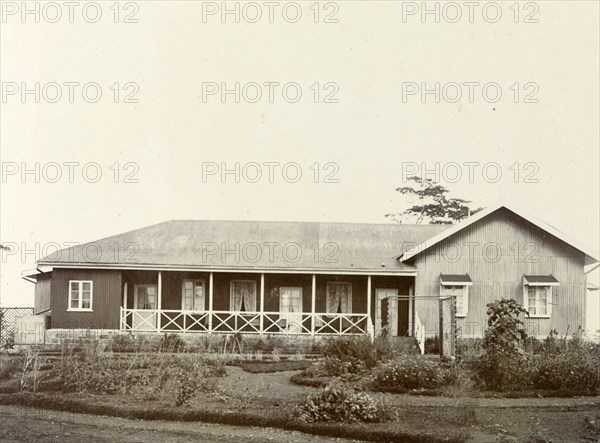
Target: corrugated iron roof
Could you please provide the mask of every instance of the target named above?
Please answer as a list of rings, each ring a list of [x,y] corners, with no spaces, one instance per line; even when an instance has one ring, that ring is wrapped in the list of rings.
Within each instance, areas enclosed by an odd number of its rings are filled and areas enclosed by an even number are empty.
[[[175,220],[165,222],[63,250],[40,259],[39,265],[76,265],[87,266],[97,265],[134,267],[151,265],[189,268],[201,268],[318,270],[357,272],[370,271],[384,273],[415,271],[414,266],[396,260],[403,253],[448,228],[446,225],[371,224],[295,222],[216,221]]]
[[[558,285],[559,281],[555,277],[551,275],[523,275],[527,285]]]
[[[440,281],[442,285],[447,284],[445,285],[450,285],[459,283],[463,284],[468,285],[472,284],[472,278],[467,274],[440,274]]]

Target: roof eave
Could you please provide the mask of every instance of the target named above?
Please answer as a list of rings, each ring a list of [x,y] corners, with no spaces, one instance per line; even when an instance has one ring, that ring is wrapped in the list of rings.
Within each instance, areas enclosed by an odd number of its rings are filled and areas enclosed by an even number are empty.
[[[252,268],[244,267],[211,266],[197,265],[177,265],[155,264],[122,264],[118,263],[114,264],[96,263],[75,263],[47,262],[42,265],[52,268],[75,269],[96,269],[129,270],[157,270],[188,272],[221,272],[254,273],[292,274],[347,275],[371,275],[416,276],[417,272],[416,268],[410,269],[397,269],[391,270],[383,268],[374,269],[353,269],[343,268],[339,269],[325,268],[311,268],[261,267]]]

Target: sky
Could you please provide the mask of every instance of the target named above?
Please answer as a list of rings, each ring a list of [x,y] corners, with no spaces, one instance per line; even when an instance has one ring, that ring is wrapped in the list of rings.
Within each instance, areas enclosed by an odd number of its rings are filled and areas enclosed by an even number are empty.
[[[406,207],[395,188],[406,185],[407,175],[428,175],[478,207],[502,202],[523,208],[595,251],[600,250],[599,115],[599,4],[595,2],[523,2],[511,9],[512,2],[476,2],[473,11],[459,1],[453,9],[439,2],[427,2],[432,12],[423,11],[422,2],[278,2],[271,11],[265,3],[228,2],[224,16],[222,2],[179,1],[115,2],[78,2],[72,11],[61,3],[29,2],[34,12],[23,15],[21,2],[3,2],[0,35],[0,137],[2,172],[0,242],[12,244],[14,253],[2,255],[0,303],[4,306],[32,306],[33,285],[20,279],[21,272],[35,267],[35,260],[58,245],[86,242],[171,219],[391,222],[384,215]],[[598,316],[598,304],[590,303],[588,317]]]

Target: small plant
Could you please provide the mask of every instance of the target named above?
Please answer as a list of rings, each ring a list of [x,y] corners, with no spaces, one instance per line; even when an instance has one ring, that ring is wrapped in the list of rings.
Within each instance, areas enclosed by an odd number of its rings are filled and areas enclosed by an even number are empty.
[[[9,379],[21,369],[21,363],[20,359],[11,358],[9,359],[4,359],[0,360],[0,380]]]
[[[162,337],[161,342],[159,346],[159,352],[172,352],[176,353],[179,352],[183,352],[186,347],[186,344],[184,340],[176,334],[164,334]]]
[[[357,392],[341,385],[337,384],[332,384],[307,397],[306,402],[299,408],[298,415],[301,420],[308,422],[380,422],[392,419],[393,415],[388,407],[381,402],[374,399],[364,392]]]
[[[412,389],[435,389],[450,385],[456,381],[457,377],[455,369],[451,367],[445,367],[433,361],[423,358],[411,356],[404,356],[384,363],[376,369],[372,386],[374,390],[389,392],[405,392]]]
[[[40,369],[43,363],[39,353],[39,349],[35,348],[28,348],[22,359],[21,376],[19,386],[20,392],[28,391],[37,392],[41,378],[41,374]]]

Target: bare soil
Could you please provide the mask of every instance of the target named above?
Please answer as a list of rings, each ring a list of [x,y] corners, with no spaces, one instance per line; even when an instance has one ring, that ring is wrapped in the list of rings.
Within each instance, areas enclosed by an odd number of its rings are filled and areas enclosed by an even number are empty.
[[[454,397],[432,397],[401,394],[369,393],[375,397],[381,398],[395,409],[399,418],[395,422],[372,424],[322,425],[321,429],[330,430],[328,435],[341,436],[336,430],[358,430],[365,439],[383,442],[376,433],[411,437],[411,441],[536,442],[600,442],[600,397],[550,398],[478,398],[463,396],[459,393]],[[12,405],[0,406],[2,422],[0,441],[59,441],[63,442],[98,441],[149,441],[173,442],[188,441],[246,441],[250,442],[283,441],[337,441],[330,438],[313,436],[279,429],[221,425],[186,421],[138,420],[77,414],[77,406],[66,412],[53,412]],[[174,407],[172,399],[160,398],[149,400],[138,395],[47,392],[41,394],[43,398],[71,401],[74,405],[85,405],[88,412],[96,407],[101,411],[116,410],[115,415],[122,415],[123,410],[164,411],[174,417],[197,411],[229,417],[243,415],[249,418],[242,424],[257,423],[265,417],[280,419],[282,423],[288,423],[290,414],[315,388],[291,384],[290,378],[296,371],[251,374],[238,367],[226,367],[226,376],[219,380],[219,385],[227,395],[222,397],[198,393],[187,406]],[[406,438],[394,437],[384,441],[406,441]],[[10,381],[5,380],[0,383],[0,388],[5,387]],[[43,399],[38,405],[44,409]]]
[[[335,438],[318,437],[295,431],[288,431],[272,428],[245,427],[196,422],[192,423],[165,421],[151,421],[133,420],[115,417],[107,417],[67,412],[42,410],[17,406],[1,406],[0,417],[2,424],[0,428],[0,441],[7,443],[17,442],[64,443],[98,442],[107,443],[121,442],[125,443],[142,442],[167,442],[171,443],[196,442],[216,443],[231,442],[262,443],[266,442],[281,443],[305,443],[314,442],[321,443],[348,442],[354,441]]]

